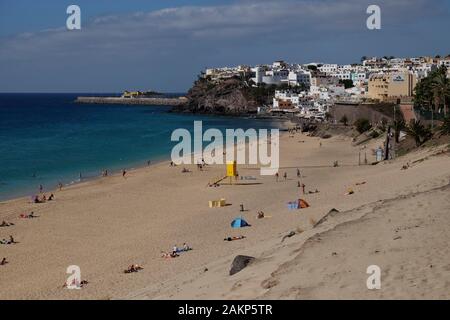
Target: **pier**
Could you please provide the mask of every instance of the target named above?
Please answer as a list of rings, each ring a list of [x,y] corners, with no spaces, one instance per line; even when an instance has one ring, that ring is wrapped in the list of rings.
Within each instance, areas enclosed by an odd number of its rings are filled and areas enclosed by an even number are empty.
[[[91,104],[117,104],[140,105],[153,105],[176,106],[181,105],[187,101],[186,97],[172,98],[165,98],[161,97],[149,98],[134,98],[112,97],[105,97],[83,96],[79,96],[75,101],[76,103]]]

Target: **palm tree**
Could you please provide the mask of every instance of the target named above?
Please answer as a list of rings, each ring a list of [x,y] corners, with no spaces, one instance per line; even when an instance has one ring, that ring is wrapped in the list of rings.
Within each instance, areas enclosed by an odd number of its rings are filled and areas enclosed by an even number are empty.
[[[444,105],[444,115],[446,118],[447,114],[447,104],[446,102],[449,97],[450,99],[450,82],[448,78],[447,80],[446,73],[441,72],[436,75],[433,82],[432,87],[436,105],[439,106],[442,104]]]
[[[406,125],[404,120],[402,119],[401,119],[393,122],[393,127],[395,132],[394,134],[395,138],[395,142],[398,143],[399,143],[400,132],[405,129],[405,127]]]
[[[450,116],[445,118],[442,125],[438,129],[441,136],[444,135],[450,135]]]
[[[426,141],[431,138],[431,133],[430,129],[426,128],[421,124],[420,120],[416,120],[412,119],[410,123],[406,128],[406,130],[409,135],[414,138],[417,148],[421,145]]]

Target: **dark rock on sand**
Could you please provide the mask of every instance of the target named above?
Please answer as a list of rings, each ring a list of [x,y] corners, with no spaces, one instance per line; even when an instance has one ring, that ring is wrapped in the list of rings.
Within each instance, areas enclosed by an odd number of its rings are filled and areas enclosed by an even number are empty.
[[[252,262],[256,259],[255,258],[250,256],[247,256],[239,255],[234,258],[229,274],[230,276],[239,272],[246,267]]]

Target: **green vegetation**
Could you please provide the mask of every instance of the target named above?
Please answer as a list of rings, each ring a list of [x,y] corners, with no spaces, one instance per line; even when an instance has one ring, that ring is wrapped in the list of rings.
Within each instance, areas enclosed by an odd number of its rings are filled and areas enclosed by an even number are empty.
[[[345,89],[348,89],[354,87],[353,81],[349,79],[344,79],[346,80],[339,80],[340,85],[341,84],[344,84]]]
[[[374,139],[379,137],[380,135],[381,134],[377,131],[372,131],[370,135],[370,137]]]
[[[421,124],[420,120],[411,120],[410,124],[406,127],[406,131],[415,141],[417,147],[421,146],[421,145],[432,137],[432,133],[430,129],[425,127],[423,124]]]
[[[423,79],[416,85],[414,99],[415,107],[427,111],[434,111],[434,112],[443,110],[444,116],[448,115],[448,107],[450,100],[450,80],[446,77],[447,73],[447,69],[443,66],[432,72],[431,72],[429,76]]]
[[[346,115],[343,115],[340,120],[340,123],[344,124],[346,127],[348,124],[349,120]]]
[[[399,144],[400,132],[405,129],[406,125],[405,121],[402,118],[401,120],[397,120],[393,122],[393,126],[394,132],[395,142]]]
[[[360,118],[354,122],[354,125],[357,131],[361,134],[370,130],[372,126],[371,125],[369,120],[364,118]]]
[[[450,135],[450,116],[449,116],[445,118],[442,125],[438,128],[438,132],[439,132],[441,136],[444,135]]]

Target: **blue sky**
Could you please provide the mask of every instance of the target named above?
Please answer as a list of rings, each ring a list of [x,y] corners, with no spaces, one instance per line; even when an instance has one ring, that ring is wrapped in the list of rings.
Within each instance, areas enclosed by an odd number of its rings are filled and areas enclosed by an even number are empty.
[[[274,60],[283,59],[287,61],[303,63],[314,61],[320,62],[355,63],[364,55],[392,55],[397,56],[442,55],[450,54],[450,0],[337,0],[236,0],[232,1],[206,0],[193,1],[185,0],[99,0],[49,1],[0,0],[0,92],[118,92],[128,89],[152,89],[170,92],[182,92],[187,90],[203,68],[228,65],[269,63]],[[64,26],[67,18],[66,9],[72,3],[81,7],[82,30],[69,32]],[[382,29],[374,31],[366,29],[366,7],[371,4],[380,5],[382,15]]]

